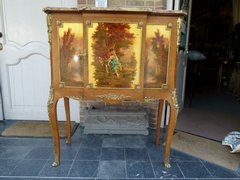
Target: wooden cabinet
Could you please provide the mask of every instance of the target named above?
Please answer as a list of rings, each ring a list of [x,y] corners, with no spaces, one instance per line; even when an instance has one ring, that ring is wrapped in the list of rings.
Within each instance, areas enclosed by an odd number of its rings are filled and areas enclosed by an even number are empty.
[[[51,84],[48,105],[49,118],[52,127],[55,153],[55,160],[52,166],[57,166],[60,162],[60,148],[57,116],[56,109],[57,103],[60,98],[64,98],[68,132],[68,139],[67,143],[71,143],[70,133],[69,97],[78,100],[97,99],[101,99],[110,104],[117,104],[125,100],[138,100],[143,101],[160,100],[158,123],[156,133],[156,144],[159,144],[160,136],[160,123],[162,111],[163,100],[168,100],[171,109],[166,141],[166,145],[164,157],[165,166],[170,168],[169,159],[171,142],[178,112],[178,105],[176,95],[176,73],[178,48],[180,36],[181,18],[185,13],[181,11],[157,11],[133,9],[114,9],[92,8],[59,8],[47,7],[43,10],[47,15],[48,37],[49,35],[51,66]]]

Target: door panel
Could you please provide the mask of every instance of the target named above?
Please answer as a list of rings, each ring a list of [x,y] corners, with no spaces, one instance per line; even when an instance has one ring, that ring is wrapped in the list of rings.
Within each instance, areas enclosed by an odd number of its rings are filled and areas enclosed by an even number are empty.
[[[45,6],[66,7],[77,7],[77,0],[58,0],[60,1],[50,0],[33,1],[31,0],[0,0],[1,19],[0,20],[0,30],[3,34],[0,43],[3,43],[3,51],[0,52],[0,81],[2,97],[2,104],[4,112],[4,119],[35,120],[48,120],[47,105],[48,97],[49,93],[50,77],[49,46],[47,36],[46,14],[42,10]],[[71,119],[75,121],[79,121],[79,102],[71,100]],[[58,108],[58,118],[61,120],[65,119],[65,114],[62,100],[59,101]]]
[[[48,86],[47,86],[50,82],[49,60],[43,56],[35,54],[28,57],[24,59],[19,60],[19,63],[15,64],[7,65],[7,74],[9,78],[8,81],[8,89],[10,89],[10,93],[11,101],[10,101],[12,109],[13,110],[28,108],[34,107],[35,108],[45,108],[46,104],[46,99],[41,97],[48,97]]]

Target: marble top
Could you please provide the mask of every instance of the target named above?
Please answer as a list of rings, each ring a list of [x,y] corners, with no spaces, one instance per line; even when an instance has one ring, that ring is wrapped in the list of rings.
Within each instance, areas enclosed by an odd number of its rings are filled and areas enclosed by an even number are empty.
[[[60,11],[73,12],[79,11],[80,12],[87,11],[96,12],[100,11],[117,12],[139,12],[163,14],[177,14],[186,15],[188,14],[184,11],[180,10],[157,10],[150,8],[136,8],[118,7],[114,8],[106,7],[74,7],[70,8],[62,7],[46,7],[42,10],[46,13],[49,14],[52,12]]]

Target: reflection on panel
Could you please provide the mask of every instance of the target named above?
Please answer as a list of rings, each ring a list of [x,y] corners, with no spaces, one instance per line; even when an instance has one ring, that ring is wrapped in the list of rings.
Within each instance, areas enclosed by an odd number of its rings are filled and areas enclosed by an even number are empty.
[[[108,23],[92,22],[87,29],[88,33],[88,83],[94,88],[98,87],[111,88],[134,88],[135,86],[140,84],[140,63],[141,55],[142,33],[142,28],[136,23]]]
[[[166,28],[168,27],[165,25],[147,25],[146,30],[146,56],[144,66],[144,73],[145,71],[144,78],[144,88],[162,88],[163,85],[167,83],[167,76],[169,55],[170,41],[170,30]]]
[[[61,82],[65,83],[65,86],[72,86],[83,87],[83,78],[84,58],[79,54],[83,54],[83,24],[81,23],[76,22],[74,23],[62,23],[62,24],[58,29],[59,45],[60,67],[60,74]]]

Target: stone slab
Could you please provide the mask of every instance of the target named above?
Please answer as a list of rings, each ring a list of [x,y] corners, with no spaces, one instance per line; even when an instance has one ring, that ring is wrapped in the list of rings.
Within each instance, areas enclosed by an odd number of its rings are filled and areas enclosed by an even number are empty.
[[[84,111],[85,115],[84,126],[84,133],[87,134],[139,134],[148,135],[148,130],[149,124],[148,119],[149,113],[148,109],[144,108],[140,106],[134,107],[136,106],[102,106],[98,107],[94,106],[95,107],[85,108]]]

